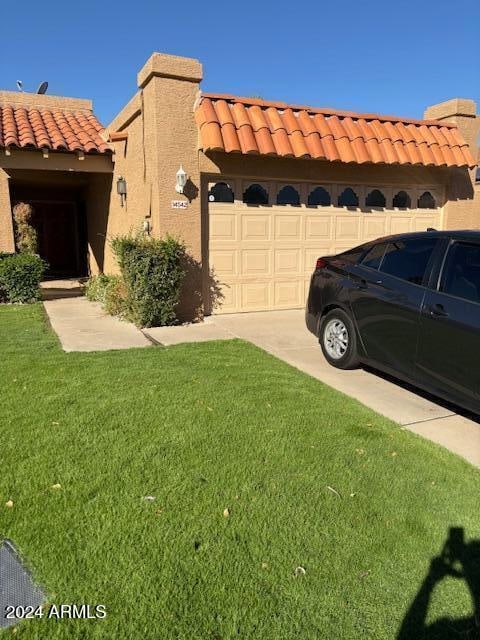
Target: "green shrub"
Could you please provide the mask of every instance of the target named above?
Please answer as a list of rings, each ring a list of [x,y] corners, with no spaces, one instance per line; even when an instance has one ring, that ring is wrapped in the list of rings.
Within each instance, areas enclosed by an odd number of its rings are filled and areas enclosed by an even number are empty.
[[[22,253],[29,253],[36,254],[38,249],[38,241],[37,232],[31,223],[33,212],[31,205],[22,202],[15,205],[13,209],[13,217],[15,225],[15,237],[17,250]]]
[[[180,241],[170,236],[163,239],[155,239],[139,235],[117,237],[112,240],[112,248],[118,260],[125,287],[126,317],[141,327],[161,326],[173,324],[176,319],[175,309],[179,300],[181,286],[185,275],[184,267],[185,247]]]
[[[40,297],[40,283],[44,274],[47,265],[38,255],[26,253],[21,253],[17,254],[0,254],[0,302],[19,303],[29,303],[37,301]]]
[[[114,275],[98,274],[100,275],[90,277],[85,286],[85,293],[88,300],[101,303],[105,311],[111,315],[124,315],[126,307],[125,305],[126,293],[125,286],[123,282],[123,278],[119,275]]]

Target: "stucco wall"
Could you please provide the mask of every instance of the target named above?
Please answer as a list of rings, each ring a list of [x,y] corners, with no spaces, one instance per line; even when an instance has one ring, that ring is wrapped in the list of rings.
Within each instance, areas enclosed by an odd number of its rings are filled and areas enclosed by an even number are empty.
[[[105,225],[105,241],[103,263],[96,265],[100,270],[109,273],[114,273],[119,269],[112,253],[109,242],[113,236],[134,233],[139,230],[144,219],[151,219],[152,202],[155,180],[152,174],[152,164],[147,155],[144,156],[144,149],[143,140],[144,114],[138,113],[124,126],[123,130],[128,136],[127,140],[121,140],[113,143],[115,150],[115,162],[106,204],[107,221]],[[120,197],[117,192],[117,181],[119,177],[125,178],[127,185],[127,197],[122,208]],[[146,145],[145,150],[146,155],[153,152]],[[95,270],[95,263],[91,266]]]
[[[454,169],[449,172],[449,179],[447,187],[447,202],[444,213],[445,217],[445,229],[480,229],[480,190],[475,183],[475,168],[469,171]],[[478,158],[478,151],[480,132],[480,117],[477,113],[477,105],[473,100],[456,98],[427,108],[424,117],[442,120],[456,124],[470,147],[471,152],[474,158]]]
[[[188,318],[199,313],[201,282],[201,234],[200,175],[197,150],[198,134],[193,114],[202,72],[201,64],[195,60],[157,54],[153,54],[138,75],[139,92],[109,126],[109,130],[127,134],[127,140],[114,142],[116,154],[107,235],[124,234],[141,228],[144,221],[148,221],[153,236],[162,237],[168,233],[179,237],[186,245],[190,257],[188,283],[183,293],[179,312],[180,318]],[[175,192],[176,173],[181,164],[189,177],[184,195]],[[116,190],[117,179],[122,175],[127,181],[127,204],[122,210]],[[105,250],[104,272],[115,272],[118,267],[108,245]],[[172,200],[187,202],[187,209],[172,208]]]
[[[359,164],[344,164],[336,162],[251,156],[216,154],[205,155],[200,153],[200,169],[202,174],[209,175],[228,175],[265,179],[317,182],[342,182],[346,184],[363,184],[374,187],[384,185],[436,185],[440,188],[448,184],[449,178],[448,170],[436,167]]]
[[[202,70],[199,61],[158,54],[153,54],[138,75],[139,91],[125,108],[108,127],[109,131],[121,132],[128,136],[126,141],[115,142],[115,165],[110,205],[109,234],[125,233],[140,227],[145,219],[149,221],[152,235],[163,236],[167,233],[178,235],[185,243],[194,258],[200,258],[200,224],[199,183],[200,179],[197,147],[198,135],[193,112]],[[181,164],[190,178],[184,196],[175,192],[175,175]],[[127,202],[123,211],[116,190],[116,181],[121,175],[127,180]],[[172,200],[181,200],[187,202],[187,209],[172,209]],[[106,256],[105,269],[114,268],[113,257]]]
[[[4,170],[0,169],[0,252],[13,252],[15,247],[13,229],[8,176]]]

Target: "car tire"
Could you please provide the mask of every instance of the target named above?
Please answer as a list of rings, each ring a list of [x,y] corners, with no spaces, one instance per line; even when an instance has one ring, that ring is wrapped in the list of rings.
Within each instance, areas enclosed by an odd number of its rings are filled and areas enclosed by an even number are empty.
[[[327,361],[333,366],[340,369],[350,369],[358,367],[360,363],[357,353],[357,338],[355,328],[352,321],[347,313],[340,308],[336,308],[327,313],[322,319],[320,325],[319,340],[322,351]]]

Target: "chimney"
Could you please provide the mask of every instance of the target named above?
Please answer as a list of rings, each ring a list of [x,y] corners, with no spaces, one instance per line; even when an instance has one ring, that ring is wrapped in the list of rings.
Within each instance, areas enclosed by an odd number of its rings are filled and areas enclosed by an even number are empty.
[[[143,134],[145,142],[144,150],[146,162],[146,182],[151,192],[151,221],[155,235],[163,236],[169,232],[185,241],[189,255],[200,265],[202,257],[201,234],[200,170],[198,152],[198,131],[194,116],[194,108],[199,95],[199,84],[202,79],[202,65],[198,60],[159,53],[153,53],[138,74],[137,78],[143,114]],[[187,305],[195,305],[195,296],[189,295],[190,301],[181,300],[177,312],[180,318],[191,319],[194,313]],[[181,195],[176,190],[176,175],[181,166],[189,177],[184,191]],[[201,291],[202,281],[192,284],[192,290]],[[198,269],[199,273],[189,275],[191,281],[202,276]]]
[[[480,130],[480,117],[477,113],[477,106],[474,100],[462,98],[456,98],[428,107],[425,111],[424,115],[425,119],[445,121],[451,123],[456,124],[463,137],[470,147],[473,157],[476,158],[478,154],[478,138]]]
[[[462,229],[469,228],[478,229],[480,225],[480,194],[475,187],[475,170],[467,171],[460,169],[450,170],[447,186],[447,198],[444,208],[444,224],[446,229]],[[477,115],[477,107],[475,102],[469,99],[455,98],[426,108],[424,115],[426,119],[436,120],[456,124],[465,141],[469,144],[472,155],[476,159],[478,155],[480,124],[480,115]]]

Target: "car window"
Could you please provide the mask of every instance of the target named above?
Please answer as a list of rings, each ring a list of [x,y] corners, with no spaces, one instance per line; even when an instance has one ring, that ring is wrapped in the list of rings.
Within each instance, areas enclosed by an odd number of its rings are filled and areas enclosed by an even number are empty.
[[[414,238],[412,239],[400,239],[388,244],[380,267],[380,271],[418,285],[422,284],[428,262],[435,246],[437,241],[437,238]]]
[[[374,269],[378,269],[382,260],[383,256],[385,252],[386,244],[384,243],[380,243],[373,246],[367,253],[363,259],[361,263],[364,266]]]
[[[474,302],[480,302],[480,245],[461,243],[454,243],[448,252],[441,280],[440,290],[445,293]]]
[[[361,245],[348,250],[337,255],[351,263],[357,263],[359,259],[360,259],[367,249],[367,245]]]

